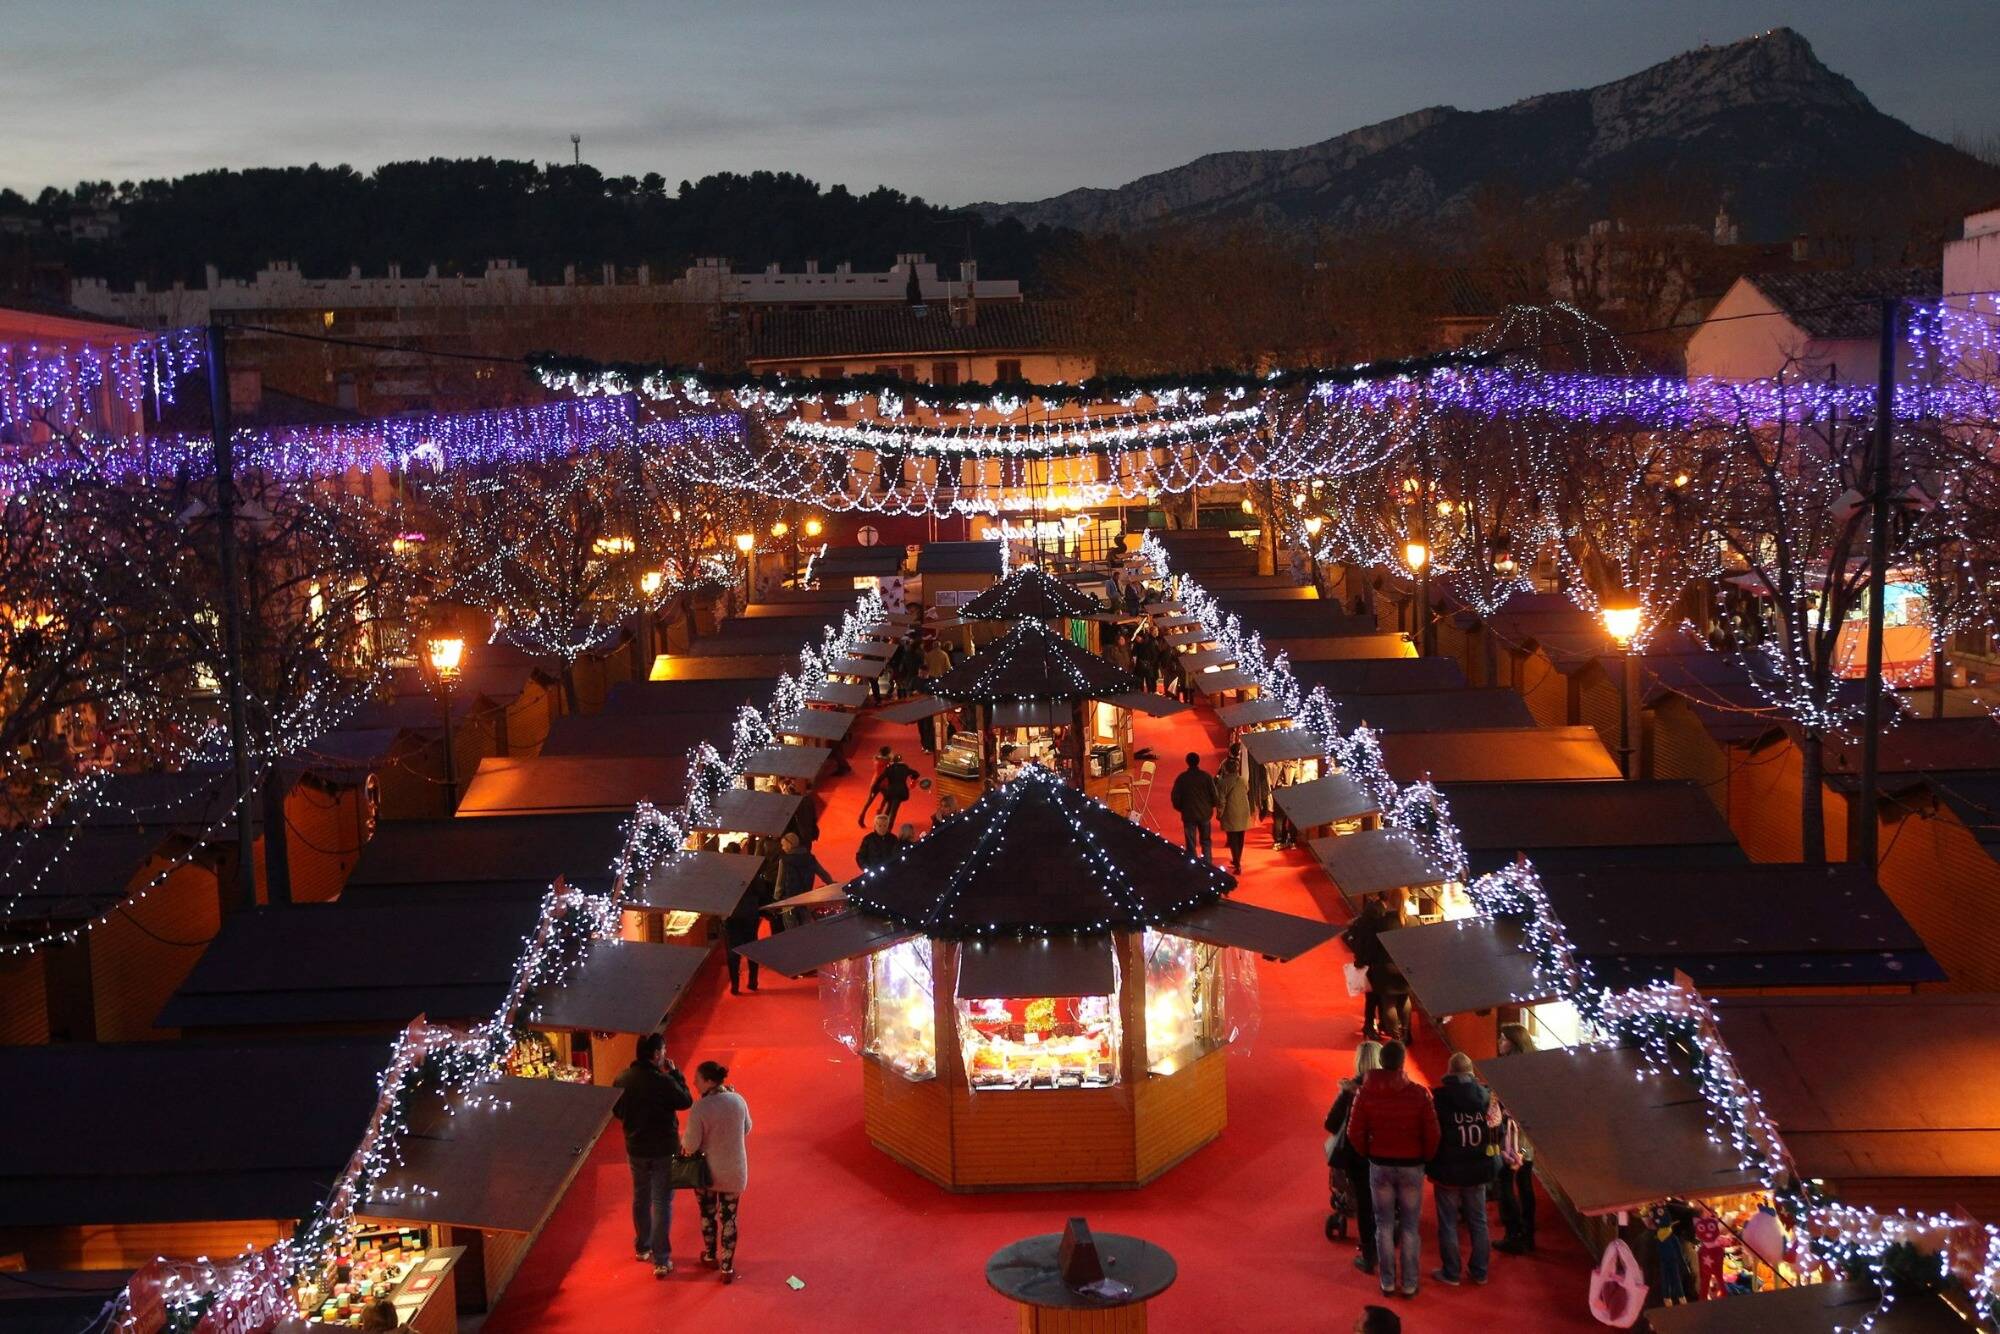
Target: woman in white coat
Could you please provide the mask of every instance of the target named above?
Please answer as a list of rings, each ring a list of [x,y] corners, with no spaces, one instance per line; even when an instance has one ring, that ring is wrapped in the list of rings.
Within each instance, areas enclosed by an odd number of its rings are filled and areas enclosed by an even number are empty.
[[[723,1283],[733,1282],[740,1196],[747,1185],[747,1137],[752,1127],[746,1101],[727,1085],[728,1069],[715,1061],[703,1061],[696,1069],[695,1080],[699,1095],[693,1108],[686,1113],[682,1134],[683,1153],[705,1154],[711,1177],[711,1186],[696,1190],[703,1239],[702,1264],[719,1268]]]

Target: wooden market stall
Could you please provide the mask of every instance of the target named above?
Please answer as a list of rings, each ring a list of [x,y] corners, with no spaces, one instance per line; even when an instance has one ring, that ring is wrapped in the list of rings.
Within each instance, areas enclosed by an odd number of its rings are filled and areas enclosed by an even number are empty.
[[[542,756],[529,759],[489,758],[481,762],[459,805],[458,819],[475,819],[506,815],[630,812],[641,800],[669,809],[686,798],[687,757],[683,754],[615,756],[577,755]]]
[[[1577,1018],[1554,984],[1538,974],[1519,920],[1468,918],[1383,931],[1379,940],[1408,982],[1413,1003],[1432,1021],[1450,1048],[1481,1061],[1496,1056],[1499,1024],[1513,1022],[1526,1023],[1544,1046],[1569,1045],[1550,1034],[1552,1030],[1574,1031]]]
[[[1433,730],[1386,733],[1378,739],[1384,768],[1400,785],[1422,780],[1443,783],[1501,783],[1551,781],[1602,781],[1622,779],[1619,766],[1590,727],[1526,727],[1459,731]]]
[[[546,1045],[549,1069],[587,1069],[590,1083],[608,1087],[635,1058],[639,1038],[663,1029],[714,953],[709,946],[594,939],[579,966],[558,985],[529,991],[518,1022],[525,1035],[516,1044],[517,1059],[532,1038]]]
[[[1144,1185],[1220,1134],[1225,1123],[1227,1040],[1249,998],[1239,980],[1251,954],[1288,959],[1333,937],[1328,925],[1227,900],[1233,879],[1038,769],[1031,769],[846,888],[851,909],[742,948],[743,955],[792,976],[817,968],[860,1002],[849,1018],[854,1046],[862,1053],[865,1119],[871,1142],[919,1174],[955,1190]]]
[[[1873,1334],[1965,1334],[1969,1323],[1941,1295],[1899,1299],[1869,1325],[1864,1324],[1881,1306],[1881,1292],[1870,1284],[1838,1282],[1797,1287],[1677,1306],[1654,1307],[1645,1311],[1645,1327],[1655,1334],[1736,1334],[1747,1329],[1762,1334],[1843,1334],[1869,1327]]]
[[[538,899],[558,876],[577,889],[600,893],[611,886],[613,864],[624,843],[628,810],[580,813],[482,817],[477,823],[452,819],[393,822],[379,827],[348,878],[342,898],[350,901],[366,897],[443,897],[480,898],[519,892]]]
[[[714,948],[723,938],[722,923],[738,908],[765,862],[762,854],[696,849],[679,851],[659,861],[643,884],[624,883],[619,887],[625,938]]]
[[[1351,775],[1336,773],[1273,790],[1273,801],[1277,808],[1292,824],[1301,840],[1307,841],[1329,835],[1344,835],[1375,827],[1381,822],[1379,804]]]
[[[1453,903],[1446,887],[1453,882],[1448,872],[1429,861],[1405,831],[1388,828],[1376,828],[1309,839],[1308,848],[1341,897],[1348,912],[1358,914],[1369,899],[1378,897],[1389,910],[1391,919],[1402,924],[1442,920]]]
[[[933,682],[933,696],[921,696],[883,711],[883,718],[906,723],[951,711],[961,713],[961,725],[942,740],[936,764],[936,791],[968,806],[1024,763],[1037,763],[1057,771],[1091,795],[1129,813],[1132,712],[1169,713],[1184,707],[1164,697],[1140,693],[1134,676],[1050,630],[1036,619],[1018,621],[1007,633]]]
[[[1699,866],[1748,862],[1728,825],[1699,784],[1691,781],[1632,780],[1616,782],[1525,782],[1440,784],[1474,874],[1484,874],[1525,854],[1540,870],[1584,869],[1610,861],[1628,865]]]
[[[617,1089],[562,1081],[504,1076],[464,1094],[421,1096],[409,1114],[409,1127],[400,1138],[401,1162],[384,1174],[356,1211],[360,1224],[422,1230],[430,1247],[459,1247],[457,1301],[461,1313],[484,1312],[498,1299],[605,1128],[618,1095]],[[479,1101],[478,1110],[459,1111],[471,1098]]]
[[[1343,725],[1351,727],[1366,726],[1379,733],[1438,731],[1453,732],[1480,729],[1526,729],[1536,725],[1519,693],[1505,688],[1465,687],[1456,689],[1329,695],[1330,702]]]
[[[1456,664],[1445,658],[1405,656],[1326,660],[1292,659],[1292,672],[1303,693],[1319,687],[1334,697],[1459,690],[1467,687],[1466,677]]]
[[[0,1047],[0,1254],[18,1254],[29,1269],[131,1269],[162,1257],[228,1256],[290,1237],[348,1163],[378,1101],[377,1082],[392,1053],[391,1038],[357,1037]]]
[[[1005,572],[1003,543],[989,540],[958,542],[932,542],[924,544],[917,556],[915,569],[922,582],[922,601],[926,607],[949,612],[962,612],[965,606],[996,586]]]

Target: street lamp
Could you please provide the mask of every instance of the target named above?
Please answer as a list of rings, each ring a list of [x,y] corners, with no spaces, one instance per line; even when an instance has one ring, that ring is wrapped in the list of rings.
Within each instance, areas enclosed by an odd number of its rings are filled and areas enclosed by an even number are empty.
[[[735,544],[744,561],[744,604],[746,609],[752,598],[752,583],[753,553],[756,541],[754,533],[744,532],[736,535],[734,539]]]
[[[1405,543],[1404,553],[1408,567],[1417,574],[1419,582],[1416,631],[1420,656],[1429,656],[1435,651],[1432,644],[1429,593],[1430,551],[1427,544],[1420,540],[1411,540]]]
[[[656,649],[654,616],[655,602],[664,582],[664,572],[657,570],[646,570],[637,577],[637,584],[641,597],[638,618],[638,630],[633,663],[633,680],[645,680],[650,672],[651,660]]]
[[[462,637],[439,633],[430,637],[426,643],[427,659],[434,678],[438,682],[442,710],[445,777],[447,789],[447,812],[456,812],[457,792],[451,695],[452,684],[461,676],[466,643]]]
[[[817,517],[810,517],[805,521],[804,528],[805,533],[808,538],[816,538],[820,536],[823,530],[822,521]]]
[[[1607,633],[1620,650],[1622,669],[1620,735],[1621,766],[1628,779],[1637,779],[1636,739],[1638,734],[1638,659],[1632,649],[1642,621],[1642,610],[1637,598],[1629,593],[1607,595],[1600,605],[1600,614]]]
[[[1315,514],[1306,518],[1303,525],[1308,538],[1308,552],[1312,582],[1316,596],[1319,591],[1319,576],[1316,540],[1325,525],[1323,516]]]

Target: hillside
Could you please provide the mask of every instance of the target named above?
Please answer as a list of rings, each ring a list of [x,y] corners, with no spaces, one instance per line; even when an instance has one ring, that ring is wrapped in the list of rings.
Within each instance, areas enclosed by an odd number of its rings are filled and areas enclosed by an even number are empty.
[[[1320,226],[1351,233],[1438,228],[1474,210],[1482,192],[1498,192],[1526,212],[1579,221],[1636,192],[1668,193],[1692,214],[1711,214],[1725,200],[1748,240],[1778,239],[1841,210],[1840,187],[1877,191],[1910,181],[1945,184],[1971,201],[2000,192],[2000,171],[1920,133],[1876,109],[1855,85],[1820,62],[1803,36],[1784,27],[1736,43],[1684,53],[1631,76],[1592,88],[1537,96],[1494,111],[1430,107],[1301,148],[1213,154],[1113,189],[1080,189],[1036,202],[976,205],[985,216],[1092,232],[1128,232],[1170,223],[1195,224],[1255,220],[1290,229]]]

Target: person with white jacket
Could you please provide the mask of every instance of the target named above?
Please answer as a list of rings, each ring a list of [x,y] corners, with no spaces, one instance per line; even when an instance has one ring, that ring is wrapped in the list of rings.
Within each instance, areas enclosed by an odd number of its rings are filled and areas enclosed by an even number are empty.
[[[686,1114],[681,1144],[684,1154],[705,1154],[711,1179],[710,1186],[696,1190],[703,1239],[702,1264],[719,1269],[723,1283],[733,1282],[740,1196],[747,1185],[747,1139],[752,1124],[746,1101],[727,1084],[728,1069],[715,1061],[704,1061],[696,1068],[695,1081],[699,1095],[693,1108]]]

